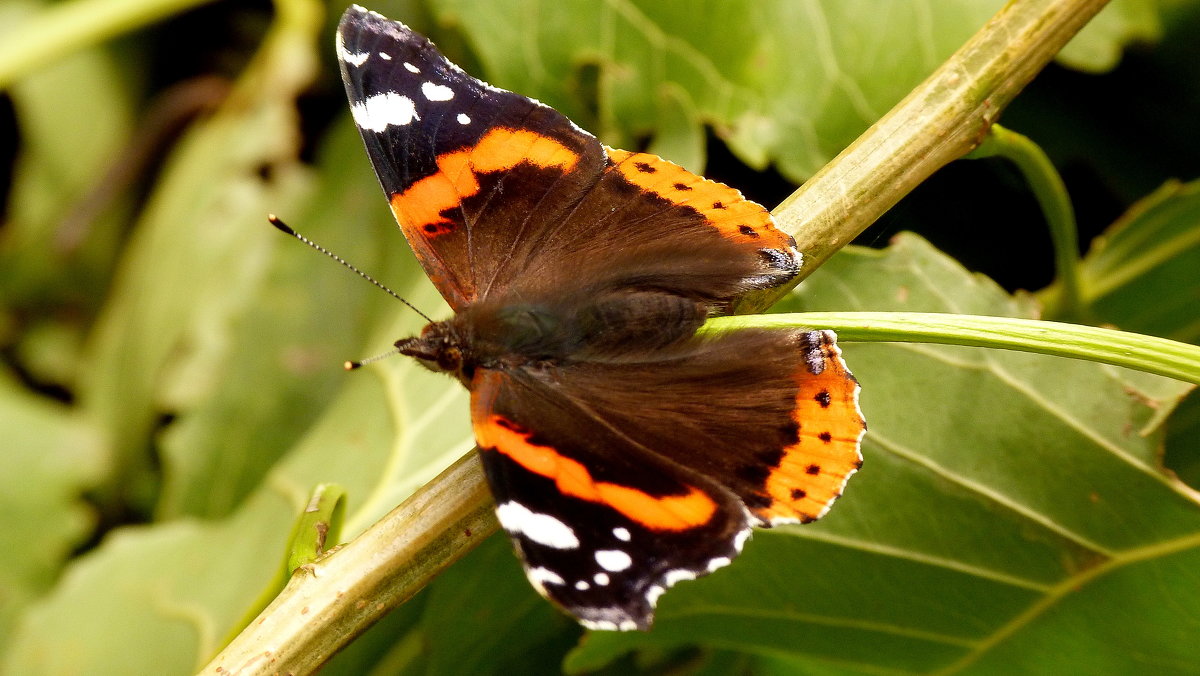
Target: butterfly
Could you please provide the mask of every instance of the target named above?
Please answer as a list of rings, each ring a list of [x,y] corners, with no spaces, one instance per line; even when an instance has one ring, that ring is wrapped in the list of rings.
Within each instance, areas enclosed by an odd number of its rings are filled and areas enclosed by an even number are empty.
[[[533,99],[482,83],[446,59],[427,38],[374,12],[352,5],[340,21],[335,45],[352,115],[393,213],[422,267],[456,314],[396,343],[397,351],[456,378],[469,390],[471,423],[498,516],[537,591],[589,628],[604,630],[648,629],[659,597],[676,582],[697,578],[728,564],[740,553],[753,528],[812,521],[823,516],[861,463],[859,443],[866,427],[858,405],[858,388],[830,331],[755,328],[721,333],[697,332],[709,317],[728,313],[745,294],[782,285],[797,277],[803,261],[793,239],[776,228],[766,210],[726,185],[704,179],[654,155],[608,148],[555,110]]]

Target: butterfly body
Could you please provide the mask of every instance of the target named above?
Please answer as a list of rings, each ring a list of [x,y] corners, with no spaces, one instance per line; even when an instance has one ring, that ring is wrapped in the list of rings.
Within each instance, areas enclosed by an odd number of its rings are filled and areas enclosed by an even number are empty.
[[[352,6],[339,25],[337,49],[353,115],[396,219],[429,276],[456,313],[395,344],[400,352],[459,379],[471,394],[471,421],[501,524],[512,538],[533,587],[590,628],[615,630],[647,629],[660,594],[676,583],[707,574],[733,561],[754,527],[811,521],[823,515],[861,461],[857,448],[865,426],[857,404],[858,385],[842,361],[831,331],[755,329],[721,333],[697,332],[708,317],[728,313],[746,293],[788,283],[804,262],[790,237],[776,229],[765,209],[725,185],[708,181],[656,156],[607,148],[550,107],[471,78],[444,58],[426,38],[375,13]]]

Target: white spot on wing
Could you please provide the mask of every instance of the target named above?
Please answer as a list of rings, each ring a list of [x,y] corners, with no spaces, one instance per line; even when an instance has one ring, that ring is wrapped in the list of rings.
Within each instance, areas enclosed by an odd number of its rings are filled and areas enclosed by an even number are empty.
[[[449,87],[431,82],[424,82],[421,87],[422,94],[430,101],[447,101],[454,98],[454,92]]]
[[[622,527],[618,527],[613,529],[613,535],[618,539],[627,542],[631,541],[631,535],[628,529]]]
[[[585,591],[590,588],[590,584],[587,581],[581,580],[575,583],[574,588],[579,591]]]
[[[586,628],[591,630],[614,631],[632,631],[638,629],[635,621],[628,619],[617,622],[606,620],[592,620],[580,619],[580,624]]]
[[[357,125],[363,129],[378,132],[384,131],[388,126],[404,126],[409,124],[414,120],[420,119],[416,112],[414,102],[408,97],[392,92],[388,92],[371,96],[364,100],[352,103],[351,108],[352,115]]]
[[[748,528],[736,534],[734,541],[734,546],[737,552],[741,552],[745,543],[750,538],[752,531]]]
[[[385,52],[378,52],[378,56],[382,59],[388,61],[392,59],[391,55]]]
[[[406,61],[403,65],[404,65],[405,69],[412,73],[416,74],[421,72],[416,66]]]
[[[596,574],[592,577],[595,583],[600,586],[605,586],[609,584],[611,580],[609,576],[605,573],[601,572]]]
[[[707,566],[708,572],[712,572],[716,570],[732,563],[731,559],[727,557],[716,557],[708,562]]]
[[[471,122],[471,118],[464,113],[459,113],[456,118],[459,124],[463,125],[467,125]]]
[[[652,608],[656,606],[658,600],[665,591],[664,587],[657,585],[653,585],[647,589],[646,596],[647,602]]]
[[[632,564],[632,559],[626,552],[619,550],[597,550],[594,556],[596,561],[601,567],[610,572],[619,572],[628,569]]]
[[[341,60],[353,66],[358,67],[363,65],[369,57],[369,52],[357,53],[349,52],[346,48],[342,34],[338,33],[335,38],[336,48],[336,53]]]
[[[561,521],[547,514],[534,513],[519,503],[510,501],[498,506],[496,512],[501,525],[512,535],[520,534],[539,544],[556,549],[576,549],[579,545],[579,541],[572,529]]]
[[[527,576],[535,585],[546,584],[546,583],[560,585],[565,584],[565,580],[553,571],[543,567],[538,567],[527,570]]]
[[[665,587],[670,587],[681,581],[692,580],[697,577],[697,573],[693,571],[685,569],[675,569],[667,572],[664,576],[664,583]]]

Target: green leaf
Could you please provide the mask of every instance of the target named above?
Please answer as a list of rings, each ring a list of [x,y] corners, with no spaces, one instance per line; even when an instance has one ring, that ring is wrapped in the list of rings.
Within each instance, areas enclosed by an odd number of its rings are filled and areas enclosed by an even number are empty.
[[[181,414],[161,438],[164,456],[164,490],[157,509],[161,519],[187,515],[210,517],[225,516],[258,486],[267,473],[321,415],[347,378],[341,363],[387,345],[388,340],[365,344],[369,320],[389,300],[366,283],[268,226],[264,211],[248,213],[248,236],[266,237],[272,266],[257,283],[246,290],[239,313],[224,335],[206,332],[221,357],[217,363],[196,359],[191,370],[174,378],[195,391],[191,394],[179,393]],[[408,255],[381,198],[354,126],[344,118],[331,132],[318,158],[319,182],[312,187],[311,200],[281,198],[268,207],[301,231],[361,266],[384,275],[391,265]],[[402,280],[399,274],[383,277],[391,284]],[[418,279],[419,271],[412,269],[410,279]],[[187,247],[182,239],[174,245]]]
[[[217,525],[183,521],[140,528],[129,527],[112,534],[97,550],[75,563],[54,592],[27,613],[0,668],[0,672],[12,674],[92,673],[97,674],[184,674],[194,672],[202,659],[217,648],[222,637],[279,567],[291,512],[278,495],[263,493],[235,518]]]
[[[780,656],[815,670],[832,661],[849,672],[962,670],[978,673],[1083,668],[1090,673],[1129,673],[1143,669],[1141,654],[1174,670],[1200,665],[1200,647],[1181,636],[1197,627],[1177,589],[1192,586],[1185,568],[1200,557],[1200,510],[1195,492],[1161,471],[1157,455],[1161,442],[1155,408],[1170,410],[1187,386],[1131,373],[1108,366],[1012,352],[927,345],[845,344],[845,359],[863,384],[862,406],[870,427],[863,448],[865,463],[829,516],[817,524],[757,532],[736,564],[664,595],[656,628],[646,635],[596,633],[567,662],[573,671],[594,668],[631,649],[699,644]],[[834,257],[781,309],[818,311],[830,308],[1031,316],[1035,310],[1026,299],[1008,297],[989,280],[971,275],[914,236],[902,236],[885,253],[853,249]],[[1138,607],[1136,628],[1127,621],[1129,607]]]
[[[240,318],[266,270],[267,252],[276,233],[261,224],[270,207],[295,200],[304,186],[304,173],[298,162],[299,141],[295,99],[313,76],[315,61],[311,39],[318,26],[314,8],[279,12],[277,24],[255,60],[218,111],[189,130],[177,147],[137,223],[122,256],[121,267],[88,343],[86,368],[80,379],[80,404],[109,438],[117,481],[102,497],[108,505],[129,497],[131,479],[149,471],[145,447],[159,415],[196,402],[215,387],[233,323]]]
[[[483,674],[550,673],[557,670],[562,655],[577,641],[582,632],[578,625],[551,606],[530,587],[513,552],[511,541],[504,533],[496,533],[431,585],[418,631],[426,644],[424,674]]]
[[[99,436],[63,405],[29,395],[4,373],[0,371],[0,429],[4,430],[4,469],[0,474],[0,538],[6,545],[0,575],[0,650],[13,632],[16,619],[29,603],[49,590],[71,553],[90,533],[95,517],[82,500],[81,494],[101,478],[103,461]]]
[[[341,362],[365,349],[380,353],[398,337],[418,332],[424,320],[374,288],[256,219],[245,224],[245,237],[267,236],[260,249],[240,251],[268,270],[249,289],[222,354],[197,388],[215,393],[204,397],[181,390],[172,396],[187,408],[165,438],[169,453],[165,471],[170,485],[164,508],[177,522],[120,529],[73,568],[69,579],[29,614],[0,673],[61,673],[74,663],[99,673],[191,673],[208,660],[276,575],[296,515],[305,508],[312,485],[334,481],[347,489],[345,537],[352,538],[473,446],[464,389],[455,381],[422,368],[412,360],[391,359],[353,373],[343,372]],[[323,152],[316,190],[321,205],[300,211],[294,225],[346,253],[421,307],[435,314],[447,310],[413,258],[387,209],[347,115]],[[187,238],[173,238],[159,251],[177,262],[194,247]],[[154,364],[134,360],[127,377],[145,377]],[[190,512],[227,516],[204,524],[183,517]],[[112,631],[110,608],[121,608],[121,632]],[[178,310],[164,303],[155,312],[170,317]]]
[[[97,673],[192,673],[217,651],[223,639],[275,577],[296,515],[307,505],[309,487],[323,481],[340,483],[349,495],[345,533],[351,538],[448,464],[445,454],[462,455],[471,445],[462,387],[403,359],[346,377],[346,385],[302,440],[227,519],[201,523],[190,520],[118,529],[87,557],[73,565],[69,577],[27,615],[0,672],[28,674],[61,674],[77,663]],[[111,608],[121,608],[119,631],[113,629]],[[440,415],[451,415],[458,425],[438,424]],[[442,389],[451,395],[439,401],[433,393]],[[387,372],[394,365],[400,373]]]
[[[583,0],[531,4],[508,0],[438,0],[431,5],[439,22],[460,27],[483,65],[483,71],[493,84],[540,98],[616,147],[636,147],[639,137],[653,133],[665,134],[657,148],[682,154],[677,159],[695,169],[699,160],[695,149],[703,147],[703,125],[712,126],[742,160],[759,169],[773,162],[787,177],[800,181],[810,176],[921,81],[1001,7],[1002,3],[967,0],[930,0],[919,3],[880,3],[867,0],[828,0],[821,2],[637,2],[599,3]]]
[[[1156,42],[1162,35],[1159,3],[1153,0],[1115,0],[1104,9],[1059,52],[1057,59],[1064,66],[1091,73],[1104,73],[1114,68],[1118,63],[1125,48],[1130,44]]]
[[[1183,183],[1171,182],[1135,205],[1094,244],[1082,262],[1082,299],[1085,311],[1095,322],[1110,324],[1128,330],[1200,345],[1200,315],[1196,311],[1199,300],[1194,289],[1200,262],[1200,182]]]
[[[1200,181],[1180,183],[1171,181],[1137,203],[1095,241],[1081,263],[1083,312],[1091,321],[1200,345],[1200,317],[1195,310],[1200,293],[1196,290],[1200,261]],[[1195,433],[1200,427],[1200,398],[1194,392],[1167,424],[1166,463],[1192,486],[1200,482],[1200,444]],[[1051,297],[1061,291],[1057,286],[1042,292]]]
[[[139,27],[144,24],[203,3],[208,0],[76,0],[72,2],[52,3],[37,15],[20,24],[5,22],[2,27],[12,32],[0,36],[0,88],[6,87],[12,80],[77,49]]]
[[[15,348],[25,367],[43,381],[72,386],[79,369],[80,343],[108,282],[129,200],[126,195],[96,194],[102,178],[125,156],[133,126],[132,95],[117,62],[102,48],[80,52],[40,69],[7,87],[5,94],[11,99],[19,138],[4,223],[0,230],[0,305],[4,314],[33,314],[37,327],[20,336]],[[0,30],[21,30],[42,3],[18,1],[0,5]],[[79,124],[80,110],[88,110],[88,124]]]
[[[1181,480],[1193,486],[1200,485],[1200,445],[1197,441],[1200,437],[1200,391],[1193,391],[1190,395],[1178,408],[1167,422],[1167,436],[1164,463],[1179,475]]]

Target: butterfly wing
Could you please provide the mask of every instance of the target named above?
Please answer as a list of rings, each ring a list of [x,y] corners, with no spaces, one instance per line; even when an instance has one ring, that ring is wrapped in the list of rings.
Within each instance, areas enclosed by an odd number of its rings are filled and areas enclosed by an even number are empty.
[[[496,501],[499,520],[512,539],[532,585],[588,628],[608,630],[648,629],[658,596],[677,581],[696,577],[731,562],[749,535],[750,519],[734,495],[712,480],[640,448],[619,431],[533,380],[516,379],[485,371],[478,374],[472,395],[472,420],[489,484]]]
[[[728,310],[746,292],[780,285],[795,277],[802,261],[790,237],[776,229],[767,212],[732,188],[704,179],[652,155],[609,149],[547,106],[472,78],[445,59],[427,39],[375,13],[351,6],[339,25],[337,50],[352,113],[394,214],[428,275],[458,314],[433,333],[454,337],[444,344],[425,334],[404,344],[414,356],[447,356],[446,363],[461,363],[472,394],[472,422],[502,523],[517,545],[533,585],[589,626],[608,629],[647,628],[658,597],[675,582],[703,575],[731,561],[755,525],[811,520],[823,514],[857,466],[862,420],[857,408],[857,385],[840,360],[831,333],[792,331],[745,331],[708,338],[689,338],[705,317]]]
[[[650,362],[615,364],[577,364],[548,371],[511,373],[480,370],[472,383],[472,421],[501,522],[515,542],[530,580],[544,595],[594,629],[648,628],[658,596],[677,581],[696,578],[731,562],[754,526],[813,520],[823,515],[862,460],[857,449],[865,426],[857,405],[857,383],[844,367],[830,332],[752,330],[727,334],[657,351]]]
[[[442,56],[430,41],[401,24],[354,5],[343,16],[337,34],[337,52],[353,115],[398,222],[426,272],[456,311],[484,296],[509,291],[518,280],[541,279],[560,286],[576,262],[597,256],[616,261],[629,256],[655,261],[662,271],[698,251],[721,252],[731,263],[726,277],[710,276],[715,309],[723,309],[748,289],[776,286],[796,276],[801,261],[790,237],[775,229],[767,212],[727,186],[704,179],[652,155],[608,149],[561,114],[543,104],[472,78]],[[655,268],[643,273],[653,279]]]

